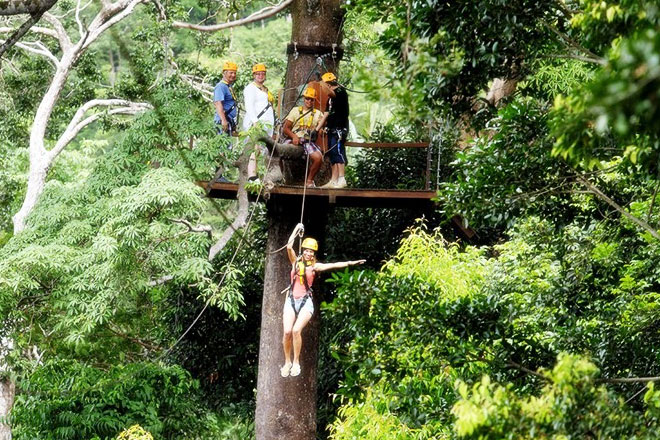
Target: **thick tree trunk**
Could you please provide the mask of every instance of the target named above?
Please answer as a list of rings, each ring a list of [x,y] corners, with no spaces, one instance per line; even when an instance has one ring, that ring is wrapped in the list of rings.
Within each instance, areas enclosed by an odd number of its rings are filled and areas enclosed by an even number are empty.
[[[3,378],[0,382],[0,440],[12,440],[12,432],[9,423],[6,423],[13,405],[15,394],[15,383],[8,378]]]
[[[341,57],[340,45],[342,41],[341,24],[343,20],[343,12],[340,0],[295,0],[290,7],[292,18],[292,35],[289,50],[287,69],[285,81],[285,91],[282,103],[281,115],[283,119],[293,107],[302,103],[296,101],[301,92],[300,88],[310,81],[320,81],[320,75],[328,71],[335,72]],[[283,172],[285,181],[290,184],[301,184],[304,173],[304,162],[302,172],[294,168],[298,166],[298,161],[283,161]],[[316,64],[320,56],[322,61],[321,65]],[[336,50],[333,57],[333,44]]]
[[[291,266],[284,250],[270,254],[285,244],[294,227],[300,220],[301,204],[276,204],[270,203],[268,207],[269,231],[267,246],[268,255],[265,271],[259,358],[259,367],[257,389],[257,402],[255,422],[257,440],[285,439],[290,440],[312,440],[316,438],[317,368],[320,291],[318,283],[313,287],[315,312],[313,318],[303,331],[303,341],[301,357],[301,376],[282,378],[280,374],[280,368],[284,363],[282,344],[282,311],[286,297],[281,291],[289,286]],[[306,235],[313,236],[322,244],[327,214],[327,204],[313,206],[307,199],[304,220],[306,227]]]
[[[314,302],[316,310],[313,318],[303,332],[303,350],[301,358],[302,374],[297,377],[281,378],[279,368],[283,365],[284,359],[282,348],[282,310],[285,298],[280,292],[289,285],[290,264],[284,250],[276,254],[270,253],[285,244],[295,224],[299,222],[302,199],[299,203],[275,205],[272,201],[268,208],[269,232],[265,270],[255,424],[257,440],[312,440],[316,438],[317,368],[319,313],[318,309],[320,292],[317,287]],[[318,56],[325,54],[319,74],[328,70],[335,71],[339,57],[331,57],[333,43],[338,46],[341,42],[340,28],[343,13],[339,0],[294,0],[290,9],[292,17],[292,33],[291,46],[303,48],[318,47],[317,54],[312,50],[290,51],[285,84],[284,109],[283,116],[294,106],[298,91],[294,88],[320,78],[310,73],[316,64]],[[322,245],[328,209],[327,204],[314,205],[307,198],[303,222],[306,228],[306,235],[315,237]],[[304,172],[305,161],[299,160],[289,161],[288,167],[302,167]]]

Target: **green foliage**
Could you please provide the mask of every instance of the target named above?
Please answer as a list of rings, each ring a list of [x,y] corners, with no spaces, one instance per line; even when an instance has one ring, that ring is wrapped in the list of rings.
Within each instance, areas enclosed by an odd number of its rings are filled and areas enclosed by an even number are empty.
[[[542,103],[529,99],[516,99],[499,111],[497,117],[487,123],[487,131],[473,141],[469,148],[456,152],[456,158],[452,165],[456,169],[451,179],[440,185],[439,198],[444,204],[444,209],[448,216],[459,214],[468,221],[471,226],[485,231],[510,227],[520,215],[541,214],[558,222],[565,222],[574,216],[570,193],[572,182],[565,177],[571,172],[567,166],[551,155],[551,144],[547,139],[546,116]]]
[[[625,156],[633,164],[639,164],[653,173],[657,171],[657,162],[660,134],[655,123],[659,114],[657,90],[660,83],[660,65],[655,57],[660,47],[660,33],[653,29],[648,29],[620,42],[611,56],[610,64],[593,80],[570,96],[556,99],[553,115],[552,128],[557,139],[553,153],[589,168],[599,166],[601,160],[608,160],[612,155],[613,146],[617,155]]]
[[[339,392],[345,405],[340,411],[342,417],[333,424],[331,431],[336,438],[359,438],[377,423],[382,421],[384,433],[401,432],[402,438],[437,438],[447,432],[448,411],[454,401],[452,385],[459,371],[475,373],[484,367],[465,361],[473,352],[461,328],[451,328],[458,318],[466,328],[480,325],[465,316],[472,296],[478,291],[487,262],[476,249],[464,254],[455,246],[448,246],[439,234],[416,229],[404,240],[398,255],[385,265],[379,274],[371,272],[334,274],[331,281],[338,285],[337,298],[325,308],[341,326],[333,329],[332,347],[334,354],[343,366],[344,375]],[[410,430],[421,430],[425,436],[405,437]],[[366,389],[370,390],[366,397],[361,392]]]
[[[409,440],[420,438],[414,435],[414,430],[402,423],[389,409],[390,399],[388,393],[378,390],[370,391],[367,394],[364,401],[352,406],[345,406],[341,408],[338,415],[342,420],[341,424],[331,425],[331,433],[330,438],[334,440],[348,440],[358,438],[365,440],[378,440],[382,439],[401,440]]]
[[[132,363],[104,370],[70,360],[52,360],[38,368],[21,382],[22,389],[12,413],[15,438],[71,439],[114,438],[123,428],[139,423],[157,439],[176,438],[201,438],[207,424],[197,399],[199,385],[182,368],[174,366],[168,367],[150,363]]]
[[[494,257],[487,261],[482,253],[470,247],[462,251],[420,231],[414,231],[380,273],[336,274],[332,281],[337,284],[338,297],[327,308],[342,326],[333,328],[332,348],[345,373],[338,393],[343,403],[331,428],[334,438],[358,437],[381,422],[388,436],[406,438],[547,438],[582,438],[588,432],[601,433],[602,438],[651,438],[657,427],[653,413],[641,419],[637,409],[621,402],[636,390],[597,384],[600,377],[645,376],[656,369],[658,277],[655,265],[659,254],[657,243],[650,244],[622,224],[608,220],[583,224],[578,219],[561,228],[549,221],[531,219],[519,222],[508,241],[492,248]],[[559,362],[547,376],[551,383],[547,385],[536,376],[516,374],[519,369],[527,372],[551,367],[559,356]],[[470,385],[459,385],[459,401],[453,384],[457,379]],[[480,377],[484,374],[504,384],[500,386]],[[587,353],[586,357],[560,354],[564,352]]]
[[[458,438],[473,439],[514,439],[525,438],[548,439],[597,438],[624,438],[647,439],[655,438],[658,427],[657,421],[650,417],[641,417],[635,413],[603,385],[597,385],[597,367],[581,357],[561,354],[554,368],[545,374],[548,384],[543,387],[541,395],[526,397],[517,395],[511,388],[493,384],[487,376],[471,387],[461,381],[458,385],[461,400],[455,404],[452,411],[456,417],[455,430]],[[651,401],[657,397],[651,386],[644,400]]]

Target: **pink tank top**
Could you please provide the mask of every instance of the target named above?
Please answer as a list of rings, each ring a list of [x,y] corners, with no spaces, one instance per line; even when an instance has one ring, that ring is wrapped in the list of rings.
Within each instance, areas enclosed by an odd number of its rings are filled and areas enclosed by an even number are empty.
[[[297,263],[296,266],[291,272],[291,280],[293,283],[293,295],[294,299],[299,299],[305,296],[307,292],[304,282],[302,283],[300,282],[300,278],[297,272]],[[314,280],[315,273],[312,266],[307,266],[305,269],[306,279],[307,277],[307,282],[310,288],[312,287]]]

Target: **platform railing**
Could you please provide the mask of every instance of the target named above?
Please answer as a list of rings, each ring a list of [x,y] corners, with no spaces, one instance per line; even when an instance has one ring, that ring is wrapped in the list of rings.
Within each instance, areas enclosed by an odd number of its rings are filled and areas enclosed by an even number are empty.
[[[381,142],[370,143],[368,142],[356,142],[346,141],[346,147],[373,148],[427,148],[427,161],[425,173],[425,190],[429,191],[431,187],[431,169],[432,153],[429,142],[407,142],[403,143]]]

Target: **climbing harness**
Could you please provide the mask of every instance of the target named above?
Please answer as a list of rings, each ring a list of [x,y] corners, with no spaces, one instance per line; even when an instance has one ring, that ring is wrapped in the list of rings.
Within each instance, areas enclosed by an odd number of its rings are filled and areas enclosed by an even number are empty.
[[[307,301],[311,299],[313,295],[313,291],[309,285],[306,270],[311,264],[302,261],[302,256],[300,256],[295,263],[297,271],[292,278],[292,281],[288,290],[288,297],[295,315],[296,319]],[[297,281],[306,288],[306,292],[301,301],[300,306],[297,310],[295,306],[296,301],[293,295],[293,289]]]

